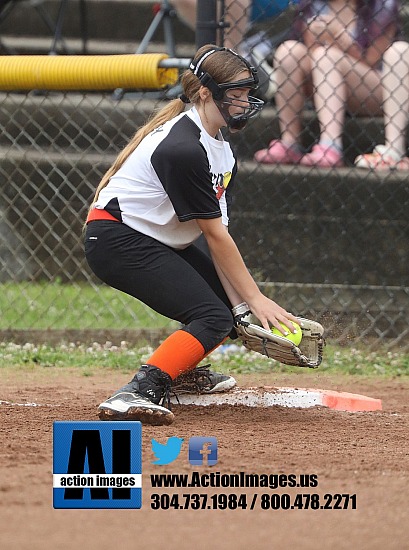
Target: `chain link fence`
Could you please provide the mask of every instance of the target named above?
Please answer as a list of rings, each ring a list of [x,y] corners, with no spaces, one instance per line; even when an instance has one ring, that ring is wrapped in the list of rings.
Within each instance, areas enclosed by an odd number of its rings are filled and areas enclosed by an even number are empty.
[[[329,340],[346,344],[366,343],[373,347],[381,343],[398,349],[408,349],[409,289],[408,285],[409,245],[408,211],[409,199],[408,171],[378,172],[354,168],[353,161],[356,155],[369,151],[384,140],[383,122],[380,116],[359,116],[348,114],[343,133],[346,166],[338,168],[321,168],[281,164],[261,164],[254,161],[254,153],[281,136],[274,94],[260,116],[243,132],[232,136],[231,141],[240,159],[231,224],[231,231],[251,271],[265,293],[296,314],[317,319],[325,325]],[[143,305],[99,283],[86,265],[82,244],[82,227],[90,201],[102,175],[136,130],[153,111],[169,100],[169,93],[134,91],[118,99],[111,93],[32,92],[0,92],[0,179],[2,190],[0,233],[0,337],[15,340],[33,337],[44,340],[114,338],[128,341],[159,338],[174,328],[174,323],[159,317]],[[281,14],[253,25],[252,36],[262,32],[262,39],[283,39],[296,6]],[[303,145],[308,148],[319,139],[316,111],[308,103],[302,114]],[[269,59],[259,57],[256,62],[268,63]]]

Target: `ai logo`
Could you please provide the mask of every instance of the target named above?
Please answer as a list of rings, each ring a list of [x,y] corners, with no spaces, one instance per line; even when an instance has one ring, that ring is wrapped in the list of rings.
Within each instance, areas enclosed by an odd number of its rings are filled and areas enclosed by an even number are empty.
[[[141,508],[142,492],[142,459],[141,422],[70,422],[56,421],[53,427],[53,503],[55,508]]]
[[[218,458],[218,446],[216,437],[191,437],[189,441],[189,462],[191,465],[202,466],[211,466],[217,464]]]

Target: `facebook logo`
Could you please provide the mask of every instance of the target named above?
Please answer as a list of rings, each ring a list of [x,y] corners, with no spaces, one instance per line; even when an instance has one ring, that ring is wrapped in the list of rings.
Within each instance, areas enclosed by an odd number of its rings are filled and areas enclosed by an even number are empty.
[[[216,437],[191,437],[189,441],[189,464],[196,466],[212,466],[218,463],[218,445]]]

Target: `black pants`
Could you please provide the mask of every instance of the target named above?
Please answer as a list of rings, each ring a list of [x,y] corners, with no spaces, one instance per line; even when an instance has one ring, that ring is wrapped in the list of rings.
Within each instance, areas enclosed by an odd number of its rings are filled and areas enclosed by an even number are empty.
[[[126,293],[145,303],[155,311],[184,325],[183,329],[198,339],[207,353],[221,342],[229,333],[234,338],[233,319],[230,302],[222,286],[210,257],[196,246],[192,245],[183,250],[173,249],[119,222],[102,220],[88,223],[85,236],[85,254],[89,265],[98,278],[110,286]]]

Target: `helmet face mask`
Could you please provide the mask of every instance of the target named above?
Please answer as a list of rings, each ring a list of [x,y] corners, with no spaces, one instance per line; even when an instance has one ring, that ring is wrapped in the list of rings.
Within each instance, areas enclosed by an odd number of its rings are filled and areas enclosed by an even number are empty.
[[[190,64],[190,68],[194,74],[198,77],[202,85],[208,88],[212,95],[213,99],[228,127],[232,131],[238,131],[245,127],[248,120],[260,112],[264,105],[263,101],[249,95],[246,100],[229,96],[228,91],[236,89],[244,89],[255,90],[258,86],[257,70],[248,63],[249,62],[232,50],[225,48],[217,48],[207,51],[197,60]],[[248,70],[250,77],[235,81],[217,84],[209,73],[205,72],[201,69],[201,65],[205,59],[217,51],[228,51],[242,60],[244,65],[243,71]],[[231,107],[240,107],[241,113],[230,114]]]
[[[230,131],[237,131],[243,129],[247,123],[249,119],[255,116],[260,112],[264,105],[263,101],[257,98],[250,96],[244,99],[233,97],[229,97],[228,92],[233,89],[238,89],[236,88],[227,88],[224,94],[223,99],[219,100],[214,99],[214,101],[225,121]],[[234,107],[239,111],[234,114],[231,114],[231,108]],[[244,88],[244,86],[240,86],[240,88]]]

